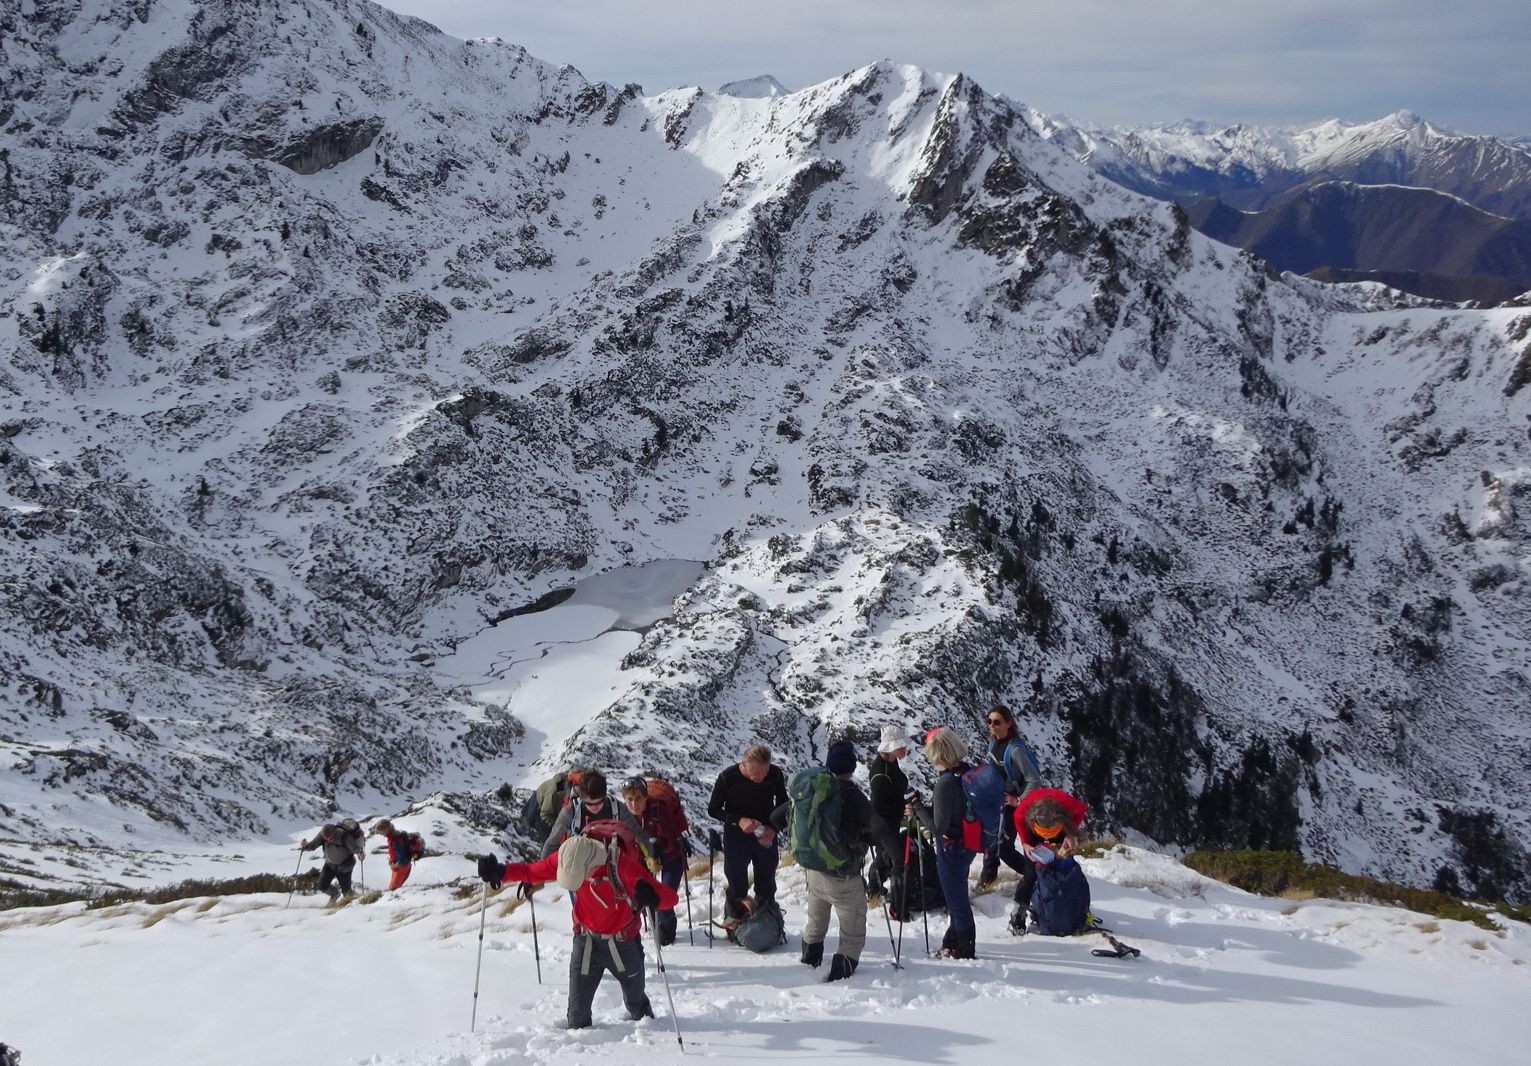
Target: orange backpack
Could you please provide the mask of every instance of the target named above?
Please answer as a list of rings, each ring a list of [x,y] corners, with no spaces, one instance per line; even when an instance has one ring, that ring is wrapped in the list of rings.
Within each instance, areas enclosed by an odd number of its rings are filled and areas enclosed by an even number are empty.
[[[646,778],[647,793],[650,800],[660,800],[666,803],[674,814],[676,832],[683,833],[689,831],[689,824],[675,786],[667,781],[656,777]]]

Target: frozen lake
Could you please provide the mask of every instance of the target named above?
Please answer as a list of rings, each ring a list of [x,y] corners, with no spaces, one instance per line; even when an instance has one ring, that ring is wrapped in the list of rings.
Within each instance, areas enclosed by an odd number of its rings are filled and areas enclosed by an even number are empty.
[[[562,743],[601,710],[618,700],[631,682],[619,667],[623,658],[637,646],[646,628],[671,615],[673,601],[703,574],[703,564],[688,560],[660,560],[591,576],[576,583],[571,595],[550,607],[512,616],[462,641],[452,656],[438,660],[436,673],[451,684],[468,686],[478,699],[504,704],[527,726],[528,736],[521,750],[527,754],[506,777],[513,785],[530,786],[539,782],[541,773],[530,773],[532,759]]]

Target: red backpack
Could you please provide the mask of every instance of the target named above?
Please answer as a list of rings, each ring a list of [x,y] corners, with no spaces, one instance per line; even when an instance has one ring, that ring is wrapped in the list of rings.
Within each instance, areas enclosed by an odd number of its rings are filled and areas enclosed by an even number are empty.
[[[683,834],[689,830],[689,824],[675,786],[663,779],[651,777],[646,779],[647,794],[650,800],[660,800],[667,804],[674,817],[674,828],[677,833]]]
[[[637,914],[637,909],[632,902],[629,889],[621,880],[618,874],[619,857],[623,850],[629,851],[641,864],[643,856],[631,827],[618,819],[612,818],[591,822],[582,829],[580,835],[603,842],[606,848],[606,862],[608,878],[618,899]]]

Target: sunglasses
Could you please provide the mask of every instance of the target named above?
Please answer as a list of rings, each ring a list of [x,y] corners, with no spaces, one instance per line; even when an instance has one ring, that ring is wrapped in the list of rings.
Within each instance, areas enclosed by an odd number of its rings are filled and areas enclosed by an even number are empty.
[[[1007,724],[1007,720],[999,717],[992,717],[987,719],[988,725],[1000,725]]]

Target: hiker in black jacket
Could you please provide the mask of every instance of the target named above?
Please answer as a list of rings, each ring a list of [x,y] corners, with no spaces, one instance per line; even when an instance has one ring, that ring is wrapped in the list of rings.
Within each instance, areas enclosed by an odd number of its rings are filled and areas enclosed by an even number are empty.
[[[717,778],[708,807],[709,815],[723,824],[726,924],[736,923],[749,915],[745,901],[749,891],[749,875],[753,866],[755,898],[757,904],[775,900],[775,876],[778,863],[777,832],[769,823],[770,814],[788,799],[785,778],[780,768],[773,766],[771,749],[762,744],[754,744],[745,751],[740,763],[724,770]]]
[[[874,857],[867,887],[868,896],[882,895],[884,879],[896,879],[900,876],[903,857],[900,831],[909,787],[907,777],[898,763],[908,752],[907,741],[897,726],[885,726],[877,750],[868,764],[871,817],[871,838],[875,846]]]
[[[931,804],[911,806],[910,811],[917,818],[935,844],[937,871],[946,900],[949,924],[938,956],[966,959],[975,958],[976,925],[969,894],[968,873],[976,853],[964,844],[963,823],[966,810],[966,800],[961,778],[971,767],[965,760],[968,745],[948,727],[938,727],[927,734],[923,753],[939,772],[934,785]]]

